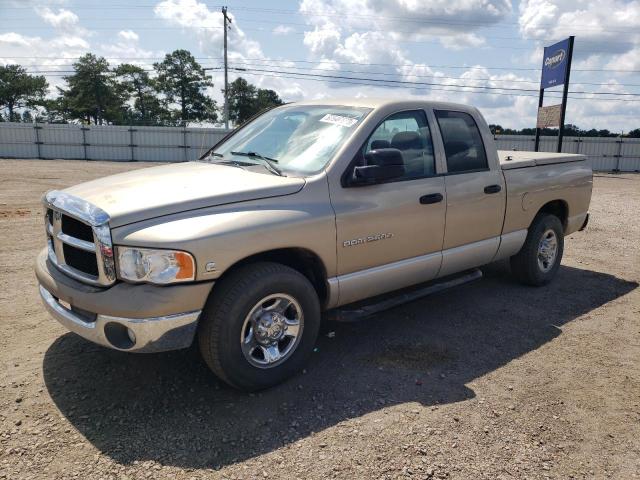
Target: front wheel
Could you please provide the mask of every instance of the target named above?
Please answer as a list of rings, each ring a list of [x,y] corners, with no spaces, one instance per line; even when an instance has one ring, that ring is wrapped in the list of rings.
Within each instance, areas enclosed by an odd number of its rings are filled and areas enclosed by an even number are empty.
[[[564,230],[558,217],[550,214],[540,214],[535,217],[529,230],[524,244],[520,252],[511,258],[511,269],[514,276],[522,283],[534,286],[541,286],[551,282],[559,268],[563,253],[564,245]]]
[[[301,370],[309,356],[317,339],[320,323],[320,308],[318,298],[314,288],[306,277],[295,270],[281,264],[264,262],[243,266],[217,284],[203,312],[198,333],[198,339],[202,355],[207,364],[220,379],[237,388],[249,391],[267,388],[283,381]]]

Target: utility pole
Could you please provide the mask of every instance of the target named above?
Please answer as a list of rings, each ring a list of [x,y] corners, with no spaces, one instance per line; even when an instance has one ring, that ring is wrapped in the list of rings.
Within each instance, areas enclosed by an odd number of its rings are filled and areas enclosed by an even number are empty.
[[[228,129],[229,127],[229,111],[228,88],[228,72],[227,49],[227,33],[228,23],[231,23],[231,19],[227,15],[227,7],[223,5],[222,9],[222,13],[224,18],[224,116],[225,128]]]

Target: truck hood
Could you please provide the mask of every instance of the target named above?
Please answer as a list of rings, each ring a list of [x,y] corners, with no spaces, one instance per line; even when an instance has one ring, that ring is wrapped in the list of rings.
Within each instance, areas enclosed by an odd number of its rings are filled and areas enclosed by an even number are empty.
[[[188,162],[141,169],[95,180],[77,185],[63,191],[85,200],[105,211],[110,217],[110,226],[115,227],[147,219],[195,209],[296,193],[301,190],[305,183],[304,178],[282,177],[266,173],[258,173],[231,166],[210,164],[197,162]]]

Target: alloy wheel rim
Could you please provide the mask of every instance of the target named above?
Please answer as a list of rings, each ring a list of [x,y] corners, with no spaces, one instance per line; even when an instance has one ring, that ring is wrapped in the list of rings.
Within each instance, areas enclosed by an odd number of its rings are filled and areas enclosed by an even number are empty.
[[[260,368],[272,368],[283,363],[292,355],[300,342],[304,324],[303,311],[298,301],[292,296],[282,293],[276,293],[264,297],[253,306],[245,318],[240,335],[241,349],[246,360],[253,366]]]
[[[537,259],[538,265],[541,271],[546,273],[552,269],[555,263],[558,251],[558,239],[554,230],[548,229],[543,234],[538,246]]]

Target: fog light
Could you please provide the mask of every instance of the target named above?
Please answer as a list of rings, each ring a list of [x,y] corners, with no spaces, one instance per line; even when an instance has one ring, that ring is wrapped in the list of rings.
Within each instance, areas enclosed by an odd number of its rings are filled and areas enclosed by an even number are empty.
[[[132,348],[135,344],[136,338],[134,332],[126,326],[116,322],[109,322],[104,327],[104,334],[108,341],[115,347],[119,349],[126,350]]]

